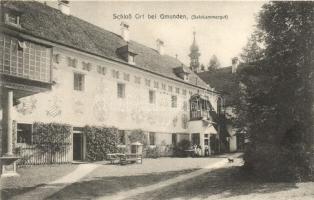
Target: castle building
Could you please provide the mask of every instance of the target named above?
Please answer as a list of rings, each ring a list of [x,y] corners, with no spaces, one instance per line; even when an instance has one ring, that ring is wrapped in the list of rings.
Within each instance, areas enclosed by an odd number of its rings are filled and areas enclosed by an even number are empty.
[[[217,70],[200,72],[199,71],[198,75],[201,79],[211,85],[216,90],[220,92],[222,97],[220,102],[223,103],[223,112],[226,114],[222,117],[220,125],[225,127],[225,134],[224,134],[227,139],[226,141],[221,140],[228,152],[233,152],[245,149],[244,148],[244,134],[238,134],[233,122],[232,118],[236,118],[236,115],[234,111],[237,100],[237,92],[241,89],[238,80],[237,76],[239,73],[245,66],[239,64],[239,59],[235,56],[231,61],[231,66],[215,69]]]
[[[158,39],[156,43],[156,48],[151,48],[129,39],[129,33],[131,29],[127,23],[121,23],[121,34],[116,34],[98,27],[71,15],[69,1],[59,1],[59,10],[38,2],[12,1],[5,2],[1,1],[0,42],[0,76],[1,96],[2,124],[1,128],[2,148],[1,157],[9,156],[14,157],[15,148],[20,148],[23,155],[23,149],[32,146],[32,129],[35,122],[49,123],[53,122],[69,124],[72,128],[71,139],[71,148],[62,156],[62,162],[69,162],[73,160],[85,160],[86,139],[80,128],[87,125],[96,126],[117,127],[120,131],[121,145],[128,145],[127,135],[134,129],[141,129],[147,134],[148,145],[152,147],[165,145],[172,146],[185,139],[201,147],[203,156],[206,152],[213,153],[215,148],[210,146],[216,139],[217,131],[214,127],[211,114],[217,113],[217,103],[220,94],[211,90],[208,85],[193,72],[197,69],[199,55],[194,32],[194,40],[190,53],[192,70],[177,59],[164,54],[164,42]]]

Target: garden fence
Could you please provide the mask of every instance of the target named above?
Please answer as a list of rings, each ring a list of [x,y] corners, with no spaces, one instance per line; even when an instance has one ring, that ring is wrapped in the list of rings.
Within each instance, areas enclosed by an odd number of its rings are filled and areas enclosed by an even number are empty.
[[[53,164],[58,164],[69,163],[71,159],[70,156],[70,148],[68,147],[61,150],[55,153],[51,151],[52,150],[47,148],[47,151],[44,151],[38,148],[34,145],[22,144],[17,149],[17,154],[20,158],[18,162],[16,163],[19,165],[32,165]]]

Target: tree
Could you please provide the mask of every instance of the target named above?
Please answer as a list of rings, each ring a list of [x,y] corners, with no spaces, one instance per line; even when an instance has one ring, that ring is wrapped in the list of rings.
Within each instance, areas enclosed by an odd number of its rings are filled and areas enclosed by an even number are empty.
[[[204,64],[200,64],[202,65],[200,67],[201,71],[205,71],[205,67]]]
[[[208,67],[208,70],[211,71],[215,70],[220,67],[220,63],[216,55],[212,55],[212,57],[210,59]]]
[[[265,43],[264,45],[263,38],[264,34],[263,32],[259,30],[255,30],[250,37],[245,47],[244,47],[240,56],[242,62],[246,63],[250,63],[258,61],[263,59],[264,57]]]
[[[238,96],[238,104],[236,108],[238,119],[237,126],[242,127],[240,130],[246,134],[250,141],[244,154],[245,166],[246,167],[262,177],[288,179],[309,177],[313,166],[310,162],[314,142],[313,135],[313,124],[314,120],[313,113],[313,77],[314,65],[312,57],[314,54],[314,4],[311,2],[272,2],[264,5],[258,19],[258,30],[262,34],[265,45],[262,58],[246,51],[247,59],[251,66],[244,68],[239,76],[239,81],[242,86]]]

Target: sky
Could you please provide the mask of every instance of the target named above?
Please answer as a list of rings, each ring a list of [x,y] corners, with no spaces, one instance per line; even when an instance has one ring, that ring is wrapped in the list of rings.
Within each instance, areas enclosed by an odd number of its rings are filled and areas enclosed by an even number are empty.
[[[209,62],[211,56],[215,54],[220,62],[222,67],[230,66],[232,58],[239,55],[247,42],[248,38],[253,31],[256,23],[256,17],[262,6],[266,2],[258,1],[224,1],[194,2],[190,1],[184,2],[174,1],[170,2],[162,1],[148,1],[140,2],[132,1],[128,2],[122,1],[101,1],[70,1],[71,14],[93,24],[115,33],[120,34],[120,22],[125,22],[129,25],[130,35],[130,39],[138,42],[152,48],[156,48],[156,40],[161,39],[165,45],[165,53],[174,57],[177,55],[180,60],[188,66],[190,61],[189,57],[190,49],[193,39],[193,31],[196,31],[196,41],[199,47],[201,55],[200,62],[206,66]],[[187,19],[160,19],[160,14],[171,15],[186,15]],[[222,16],[224,19],[192,19],[192,15],[215,16]],[[48,1],[48,5],[57,8],[57,1]],[[122,15],[133,16],[121,19],[113,17]],[[158,19],[148,19],[148,15],[154,15],[155,13]],[[140,18],[136,18],[136,16],[145,16]]]

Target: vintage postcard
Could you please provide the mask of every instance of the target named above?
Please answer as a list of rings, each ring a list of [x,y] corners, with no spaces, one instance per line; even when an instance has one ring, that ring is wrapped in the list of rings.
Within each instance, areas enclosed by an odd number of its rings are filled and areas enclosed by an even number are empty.
[[[313,120],[313,58],[314,2],[228,1],[70,1],[66,0],[46,1],[2,1],[0,8],[0,36],[1,158],[1,199],[132,199],[136,200],[195,199],[314,199],[313,186],[314,157]]]

